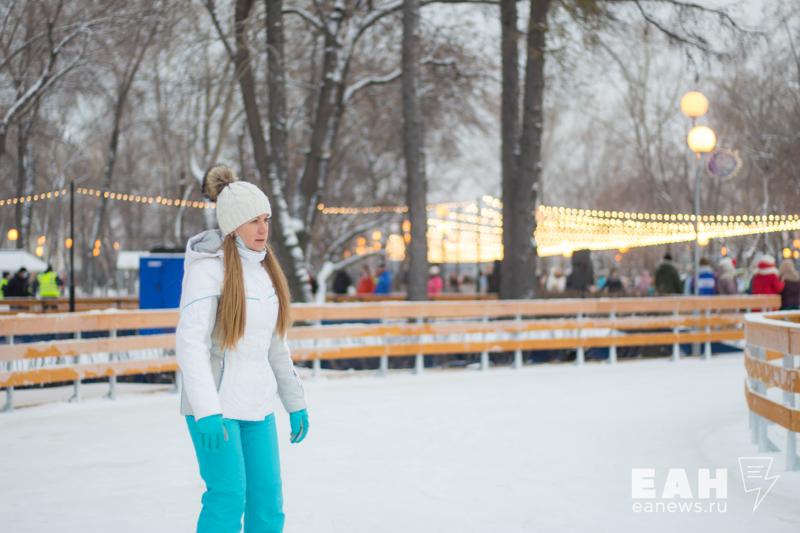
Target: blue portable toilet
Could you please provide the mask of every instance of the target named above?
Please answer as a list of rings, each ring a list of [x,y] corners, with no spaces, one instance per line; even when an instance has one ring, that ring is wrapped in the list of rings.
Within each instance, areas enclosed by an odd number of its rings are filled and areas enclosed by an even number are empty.
[[[180,303],[181,289],[184,267],[184,253],[155,253],[140,257],[139,272],[139,309],[155,309],[178,308]],[[149,334],[174,332],[174,329],[147,329],[139,332],[143,334]]]
[[[151,309],[174,308],[179,307],[184,260],[184,254],[152,254],[140,257],[139,286],[139,300],[141,309]]]

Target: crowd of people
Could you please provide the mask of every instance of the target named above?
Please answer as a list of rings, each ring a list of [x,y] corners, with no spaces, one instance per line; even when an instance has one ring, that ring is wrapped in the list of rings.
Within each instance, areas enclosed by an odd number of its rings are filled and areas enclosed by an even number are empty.
[[[62,295],[64,283],[61,277],[56,274],[51,265],[48,265],[46,270],[32,277],[25,267],[19,268],[13,276],[8,271],[4,271],[0,280],[0,299],[7,297],[24,297],[57,298]]]
[[[395,292],[403,292],[407,284],[406,273],[396,277],[385,263],[381,263],[374,269],[365,263],[361,266],[359,275],[356,279],[345,269],[335,272],[331,287],[334,294],[341,295],[385,295]],[[479,272],[477,278],[454,271],[445,278],[442,266],[435,264],[430,265],[428,273],[427,286],[428,295],[434,296],[447,292],[497,292],[499,288],[499,279],[494,273],[499,272],[498,260],[495,265]]]
[[[560,265],[552,266],[539,282],[544,294],[553,295],[571,292],[576,289],[589,293],[613,296],[644,296],[694,294],[694,282],[690,266],[680,266],[668,252],[652,272],[646,269],[632,276],[622,276],[618,268],[611,268],[607,273],[603,272],[595,278],[590,264],[572,261],[572,270],[568,275]],[[700,259],[697,277],[697,294],[702,295],[727,295],[744,294],[781,295],[782,309],[800,309],[800,277],[793,259],[784,259],[777,268],[775,258],[767,254],[759,254],[749,269],[738,267],[734,258],[722,257],[715,265],[706,257]],[[569,281],[578,271],[583,282],[577,286]]]

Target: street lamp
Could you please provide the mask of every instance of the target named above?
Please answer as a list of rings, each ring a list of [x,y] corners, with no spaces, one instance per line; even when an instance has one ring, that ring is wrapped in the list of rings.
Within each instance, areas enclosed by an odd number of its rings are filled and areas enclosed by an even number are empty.
[[[712,129],[706,126],[695,124],[696,119],[704,115],[708,109],[708,99],[701,93],[694,90],[685,94],[682,98],[680,104],[683,114],[692,119],[693,126],[687,135],[687,144],[698,160],[702,160],[702,154],[712,152],[716,146],[716,134]],[[693,264],[692,279],[693,295],[699,295],[698,275],[699,271],[700,246],[708,243],[704,238],[705,243],[701,243],[700,226],[700,194],[701,176],[703,165],[699,164],[695,174],[694,195],[694,223],[695,237],[693,245]]]
[[[690,131],[687,137],[687,143],[690,149],[699,157],[703,153],[709,153],[713,151],[716,145],[716,136],[713,130],[706,126],[694,126]]]
[[[693,119],[704,115],[708,109],[708,100],[703,94],[697,91],[692,91],[685,94],[682,98],[680,104],[682,112],[688,117]]]

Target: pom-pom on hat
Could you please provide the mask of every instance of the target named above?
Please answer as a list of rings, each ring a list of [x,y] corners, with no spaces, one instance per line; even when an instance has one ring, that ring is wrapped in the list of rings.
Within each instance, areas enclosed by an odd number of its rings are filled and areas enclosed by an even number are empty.
[[[245,222],[264,214],[271,218],[271,208],[268,198],[260,188],[251,183],[239,180],[233,170],[223,165],[215,165],[208,170],[203,178],[202,192],[212,201],[216,202],[216,212],[218,223],[223,235],[228,235]]]

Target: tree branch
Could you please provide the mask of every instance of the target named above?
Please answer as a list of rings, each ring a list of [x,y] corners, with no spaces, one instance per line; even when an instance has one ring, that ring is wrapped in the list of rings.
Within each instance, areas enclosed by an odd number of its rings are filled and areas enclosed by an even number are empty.
[[[298,16],[304,20],[316,29],[322,31],[325,29],[323,23],[312,14],[306,10],[301,8],[284,8],[282,11],[284,15],[294,15]]]
[[[214,0],[206,0],[205,5],[211,17],[212,22],[217,31],[218,35],[226,50],[231,61],[233,61],[235,57],[235,53],[225,37],[225,35],[215,11]]]

